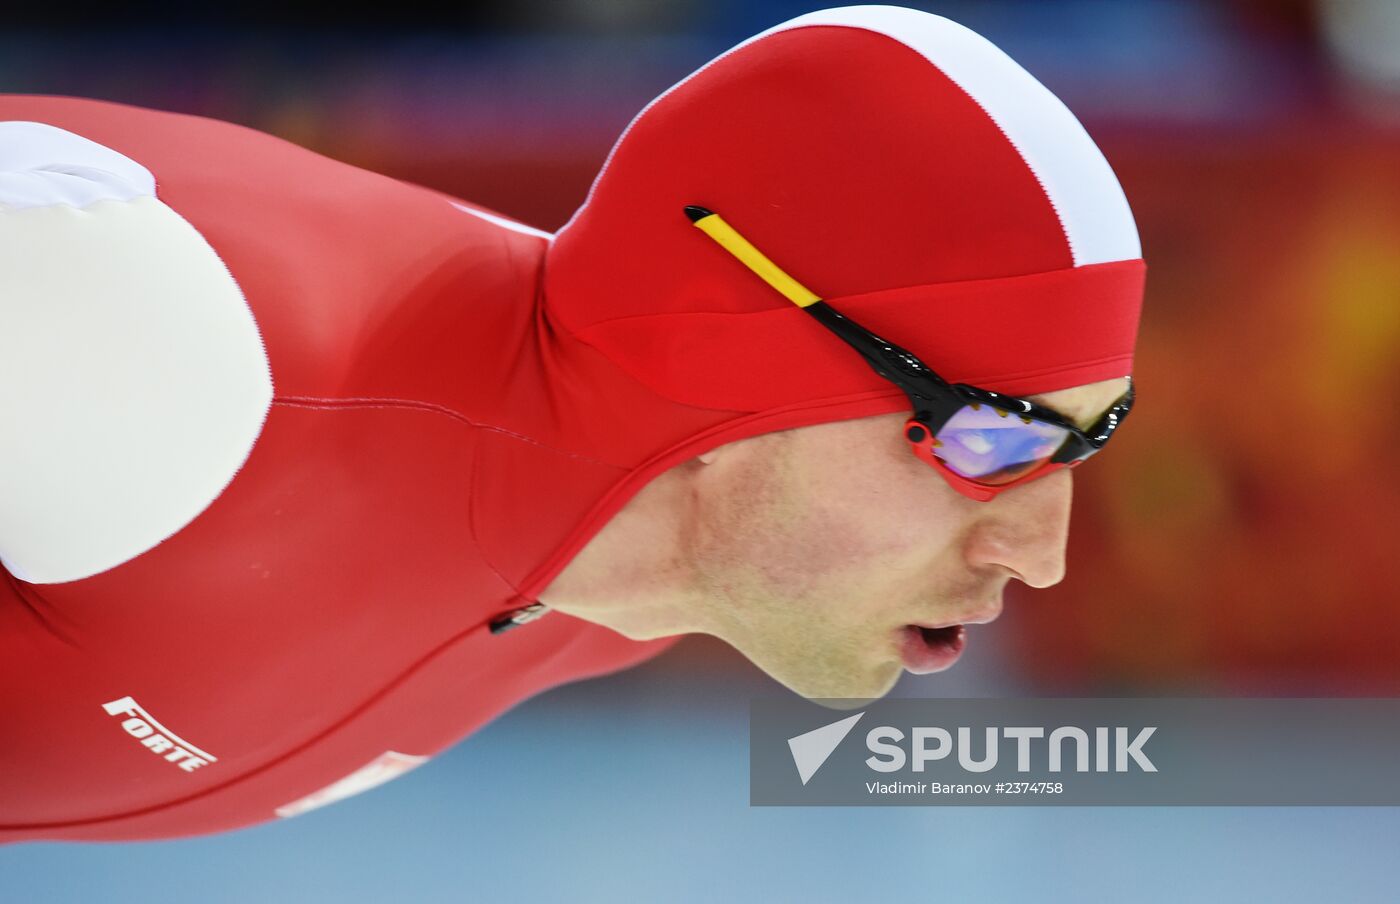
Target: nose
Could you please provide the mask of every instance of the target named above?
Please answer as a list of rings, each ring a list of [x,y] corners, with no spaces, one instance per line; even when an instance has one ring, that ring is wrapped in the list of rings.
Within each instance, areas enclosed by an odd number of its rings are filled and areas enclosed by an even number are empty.
[[[1062,469],[1046,476],[1006,491],[981,506],[980,518],[969,533],[964,551],[968,563],[978,570],[999,566],[1033,588],[1045,588],[1059,583],[1065,576],[1065,560],[1073,485],[1070,469]]]

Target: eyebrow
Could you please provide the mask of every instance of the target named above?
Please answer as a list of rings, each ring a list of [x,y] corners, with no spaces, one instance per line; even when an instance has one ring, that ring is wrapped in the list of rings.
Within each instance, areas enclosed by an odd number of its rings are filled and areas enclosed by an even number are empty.
[[[1090,417],[1083,419],[1067,418],[1082,430],[1086,430],[1100,420],[1117,402],[1110,403],[1100,410],[1094,413]]]
[[[1108,411],[1118,404],[1118,400],[1109,403],[1088,418],[1082,419],[1074,418],[1057,407],[1038,400],[1035,396],[1027,396],[1026,398],[1059,415],[1074,424],[1082,430],[1085,430],[1097,423]]]

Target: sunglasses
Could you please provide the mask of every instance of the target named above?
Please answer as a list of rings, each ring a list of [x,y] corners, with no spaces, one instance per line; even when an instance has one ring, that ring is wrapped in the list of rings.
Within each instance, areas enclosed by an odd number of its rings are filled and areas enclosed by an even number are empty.
[[[1030,401],[961,383],[948,383],[913,354],[869,331],[827,304],[775,265],[715,212],[693,204],[684,208],[689,220],[774,288],[861,354],[877,374],[906,392],[914,411],[904,426],[904,434],[916,456],[936,469],[956,492],[978,501],[989,501],[1001,493],[1064,468],[1073,468],[1101,450],[1133,406],[1134,391],[1130,377],[1126,393],[1087,430],[1082,430],[1057,412]]]

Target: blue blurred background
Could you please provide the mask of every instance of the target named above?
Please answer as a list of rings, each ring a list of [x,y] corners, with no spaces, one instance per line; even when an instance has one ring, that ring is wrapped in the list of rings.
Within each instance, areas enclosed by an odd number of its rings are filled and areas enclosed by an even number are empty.
[[[1114,452],[1079,473],[1068,579],[1049,591],[1009,594],[1002,619],[974,631],[967,655],[952,672],[902,682],[902,696],[1121,695],[1394,695],[1400,692],[1400,423],[1393,406],[1400,381],[1400,3],[1392,0],[954,0],[919,5],[988,35],[1068,103],[1103,147],[1134,206],[1151,270],[1136,373],[1144,400]],[[0,848],[0,902],[252,901],[846,901],[918,899],[1395,901],[1393,851],[1400,815],[1391,809],[749,809],[746,703],[779,689],[727,647],[698,636],[634,672],[558,689],[526,702],[456,748],[393,783],[326,809],[224,836],[121,846],[33,844]],[[423,13],[406,3],[332,22],[307,16],[241,20],[172,3],[119,9],[80,3],[8,13],[0,37],[0,92],[83,95],[227,119],[273,133],[342,160],[444,190],[550,230],[567,220],[619,132],[650,98],[741,39],[821,4],[770,0],[517,0]]]

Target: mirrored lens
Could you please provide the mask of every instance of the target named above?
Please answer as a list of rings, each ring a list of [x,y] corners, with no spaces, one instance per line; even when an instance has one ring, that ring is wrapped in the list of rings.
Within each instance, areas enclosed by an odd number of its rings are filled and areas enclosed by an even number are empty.
[[[1048,461],[1070,436],[1069,431],[1058,426],[1000,411],[988,405],[967,405],[958,411],[937,433],[933,453],[957,474],[985,485],[1000,485],[1012,482]]]

